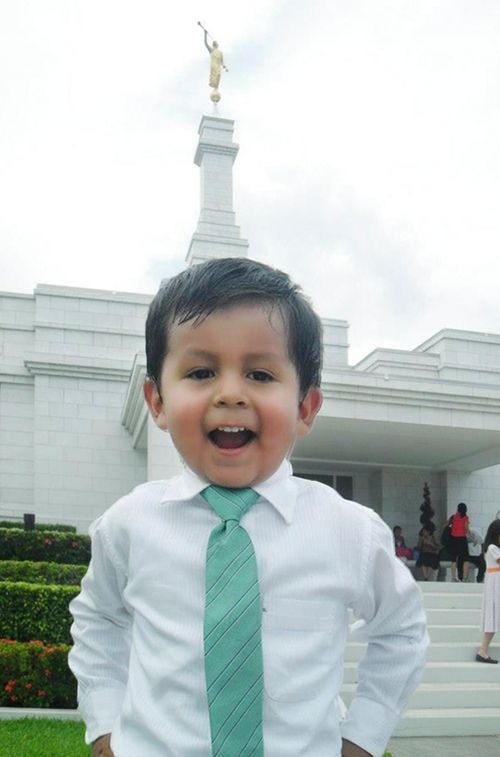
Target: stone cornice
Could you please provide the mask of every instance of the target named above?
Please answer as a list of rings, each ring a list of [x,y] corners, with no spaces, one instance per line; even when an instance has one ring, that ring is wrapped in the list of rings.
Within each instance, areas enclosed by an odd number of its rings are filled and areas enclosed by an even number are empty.
[[[90,325],[71,324],[62,322],[36,321],[31,329],[35,328],[54,329],[67,331],[88,332],[92,332],[118,335],[125,336],[141,337],[144,338],[144,331],[133,331],[125,329],[120,329],[112,327],[106,327]]]
[[[0,293],[0,298],[5,297],[5,298],[20,299],[25,299],[34,300],[34,294],[25,293],[9,292],[2,290]]]
[[[14,323],[4,322],[0,321],[0,330],[23,331],[29,331],[34,332],[34,326],[32,325]]]
[[[227,144],[200,140],[197,147],[194,158],[194,163],[199,166],[201,166],[203,155],[207,153],[230,156],[234,162],[240,147],[236,144]]]
[[[146,378],[146,357],[144,353],[137,353],[133,364],[128,387],[122,410],[121,419],[122,424],[133,438],[133,446],[136,447],[145,425],[147,421],[148,410],[143,395],[142,387]]]
[[[322,382],[322,389],[325,400],[378,403],[389,405],[401,405],[454,410],[469,410],[473,412],[500,414],[500,387],[449,381],[438,379],[433,384],[428,379],[420,378],[390,377],[387,381],[379,374],[368,374],[362,379],[373,379],[369,381],[326,380]],[[423,385],[418,389],[395,386],[406,381]],[[357,379],[359,374],[357,374],[353,379]]]
[[[125,303],[130,304],[145,305],[149,305],[155,294],[147,294],[127,292],[122,292],[111,290],[104,290],[66,286],[43,284],[38,284],[34,291],[35,296],[39,295],[55,297],[86,299]]]
[[[453,340],[475,342],[486,344],[491,344],[500,345],[500,334],[452,329],[442,329],[419,345],[413,350],[416,352],[425,352],[432,346],[444,340]]]
[[[30,353],[23,362],[31,375],[51,375],[90,379],[111,380],[127,382],[130,376],[130,365],[128,361],[117,360],[109,358],[97,360],[93,358],[77,357],[62,355],[50,355],[39,353]]]
[[[0,364],[0,383],[11,383],[29,385],[33,385],[34,381],[33,376],[26,372],[25,368],[24,368],[19,365]]]

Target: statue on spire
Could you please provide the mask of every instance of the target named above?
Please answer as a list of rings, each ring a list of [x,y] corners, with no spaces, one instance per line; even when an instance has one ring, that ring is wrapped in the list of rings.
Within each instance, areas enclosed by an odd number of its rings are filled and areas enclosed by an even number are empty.
[[[210,99],[216,104],[220,101],[221,97],[220,93],[218,89],[220,82],[222,68],[226,71],[228,71],[224,63],[223,55],[217,43],[198,20],[198,25],[204,30],[204,43],[210,55],[210,68],[209,85],[213,90],[210,95]],[[208,42],[208,37],[210,36],[212,40],[212,46]]]

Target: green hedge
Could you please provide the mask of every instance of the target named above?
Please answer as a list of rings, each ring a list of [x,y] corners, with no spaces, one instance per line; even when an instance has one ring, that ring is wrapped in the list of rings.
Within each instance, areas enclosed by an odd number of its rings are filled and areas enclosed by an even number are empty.
[[[28,560],[72,564],[81,564],[88,565],[90,558],[90,537],[85,535],[73,534],[51,531],[25,531],[21,529],[7,528],[0,528],[0,560]]]
[[[23,582],[38,584],[67,585],[75,586],[80,584],[83,577],[87,569],[86,565],[65,564],[44,562],[6,560],[0,562],[0,581]]]
[[[80,591],[79,586],[59,586],[3,581],[0,585],[0,637],[22,641],[30,641],[34,639],[39,639],[46,643],[58,644],[63,643],[72,643],[69,631],[72,621],[68,607],[69,603]]]
[[[71,646],[63,644],[53,646],[43,644],[40,640],[23,643],[0,638],[0,706],[55,708],[75,708],[77,704],[76,697],[76,682],[67,665],[67,657]]]
[[[77,530],[75,526],[64,524],[59,524],[55,523],[53,524],[35,523],[35,530],[46,531],[71,532],[75,534]],[[0,528],[20,528],[24,530],[24,524],[20,521],[0,521]]]

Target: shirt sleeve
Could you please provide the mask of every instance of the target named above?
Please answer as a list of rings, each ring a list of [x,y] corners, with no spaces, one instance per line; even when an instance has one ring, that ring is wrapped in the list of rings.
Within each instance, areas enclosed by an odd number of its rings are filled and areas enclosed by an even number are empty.
[[[360,619],[356,624],[357,634],[368,641],[367,651],[358,668],[359,680],[357,691],[342,725],[342,736],[358,745],[375,757],[382,755],[403,710],[420,680],[425,662],[425,655],[428,642],[425,613],[422,604],[421,592],[410,572],[393,554],[391,532],[378,516],[373,513],[370,532],[366,544],[361,576],[363,588],[353,607],[356,616]]]
[[[69,604],[74,621],[71,628],[74,645],[68,657],[69,666],[78,681],[78,700],[79,710],[86,724],[86,743],[90,743],[103,734],[110,733],[121,708],[127,682],[131,618],[123,603],[122,594],[126,581],[125,570],[119,567],[110,545],[106,538],[101,517],[91,528],[92,536],[92,559],[87,573],[82,582],[81,593]]]
[[[500,558],[500,548],[493,544],[491,544],[488,549],[488,550],[495,561],[498,561]]]

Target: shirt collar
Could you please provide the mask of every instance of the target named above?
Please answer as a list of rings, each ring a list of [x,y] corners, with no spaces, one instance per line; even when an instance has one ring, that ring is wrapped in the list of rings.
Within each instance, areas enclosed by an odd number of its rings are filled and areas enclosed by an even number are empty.
[[[272,505],[280,514],[288,525],[292,522],[295,506],[296,492],[292,472],[292,466],[288,460],[284,460],[276,471],[266,480],[252,487],[258,494]],[[160,503],[171,501],[182,501],[191,499],[197,495],[211,483],[199,476],[187,467],[183,473],[171,479],[167,483]]]

